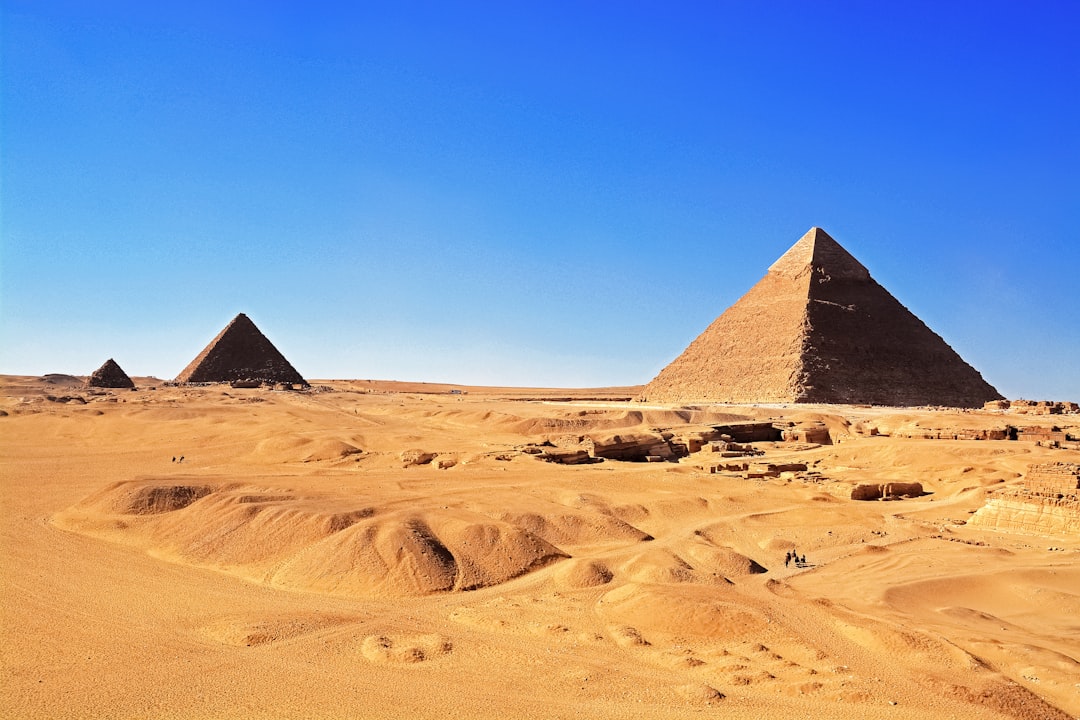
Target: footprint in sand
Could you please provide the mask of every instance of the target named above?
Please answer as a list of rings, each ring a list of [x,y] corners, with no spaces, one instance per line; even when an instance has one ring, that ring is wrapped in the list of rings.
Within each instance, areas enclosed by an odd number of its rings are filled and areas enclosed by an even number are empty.
[[[354,618],[339,616],[327,616],[311,614],[294,615],[262,618],[226,618],[202,628],[203,633],[215,641],[225,644],[246,647],[252,647],[297,639],[354,622]]]
[[[687,656],[676,659],[672,662],[673,667],[685,669],[691,669],[701,667],[707,664],[705,661],[693,656]]]
[[[730,685],[740,686],[753,685],[761,682],[765,682],[775,680],[776,676],[764,670],[759,670],[755,672],[746,672],[732,675],[729,679]]]
[[[381,664],[413,664],[435,659],[450,654],[453,648],[452,644],[448,638],[437,634],[423,634],[419,635],[370,635],[362,641],[361,650],[365,658],[371,662]]]

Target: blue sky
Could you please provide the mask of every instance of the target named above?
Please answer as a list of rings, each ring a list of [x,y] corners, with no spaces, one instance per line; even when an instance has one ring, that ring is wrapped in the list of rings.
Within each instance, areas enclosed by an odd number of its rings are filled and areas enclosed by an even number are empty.
[[[1080,6],[1071,2],[732,2],[342,3],[61,2],[4,0],[0,73],[0,373],[89,372],[112,356],[131,374],[172,378],[238,312],[246,312],[308,378],[370,378],[548,386],[594,386],[645,383],[764,274],[768,266],[811,226],[821,226],[866,265],[874,277],[1008,397],[1080,400],[1080,57],[1075,42]]]

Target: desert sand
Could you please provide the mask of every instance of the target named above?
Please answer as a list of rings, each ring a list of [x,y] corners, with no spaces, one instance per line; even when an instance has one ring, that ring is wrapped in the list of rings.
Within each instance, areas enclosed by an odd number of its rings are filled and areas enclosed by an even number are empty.
[[[1004,416],[995,412],[853,406],[666,406],[630,401],[641,389],[530,390],[361,381],[317,381],[311,391],[173,386],[137,377],[135,390],[86,389],[80,377],[7,377],[0,387],[2,576],[1,715],[18,718],[571,718],[1066,718],[1080,716],[1080,536],[981,527],[967,522],[992,494],[1020,483],[1032,463],[1080,462],[1080,450],[1005,440],[921,439],[926,430],[999,428]],[[705,450],[659,463],[607,460],[573,465],[542,461],[594,441],[602,445],[738,421],[800,422],[828,429],[826,442],[754,442],[754,461],[807,467],[757,479],[736,471],[711,472],[721,458]],[[926,494],[887,501],[852,501],[855,484],[920,482]],[[1024,418],[1024,424],[1080,429],[1080,415]],[[805,563],[784,562],[793,550]]]

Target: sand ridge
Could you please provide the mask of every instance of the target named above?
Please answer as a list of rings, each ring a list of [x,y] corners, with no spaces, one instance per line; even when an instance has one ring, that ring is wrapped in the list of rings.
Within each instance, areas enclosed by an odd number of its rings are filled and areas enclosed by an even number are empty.
[[[1077,452],[1008,441],[919,440],[883,434],[906,423],[951,424],[950,412],[850,407],[640,408],[603,391],[513,391],[467,388],[462,395],[363,381],[315,381],[329,390],[299,393],[222,387],[168,387],[136,378],[137,390],[89,392],[62,379],[4,378],[0,387],[4,572],[2,667],[7,716],[16,717],[509,717],[677,717],[720,710],[726,717],[1049,718],[1078,715],[1078,539],[992,532],[965,523],[994,489],[1019,483],[1029,463],[1076,459]],[[808,472],[760,480],[709,471],[710,452],[695,453],[676,462],[603,462],[572,466],[541,462],[524,447],[592,433],[652,433],[735,418],[823,422],[835,444],[754,443],[770,462],[805,461]],[[926,485],[926,496],[891,502],[856,502],[847,497],[854,483],[915,480]],[[1000,421],[1000,416],[962,413],[969,425]],[[410,448],[434,457],[421,465],[402,461]],[[80,393],[84,402],[44,399]],[[784,564],[792,550],[807,562]]]

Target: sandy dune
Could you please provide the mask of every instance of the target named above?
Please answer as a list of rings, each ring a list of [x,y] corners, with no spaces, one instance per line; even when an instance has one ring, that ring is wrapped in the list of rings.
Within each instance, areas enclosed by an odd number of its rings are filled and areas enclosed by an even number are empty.
[[[4,718],[656,717],[797,718],[1067,718],[1080,716],[1080,538],[994,531],[965,524],[993,490],[1019,483],[1031,463],[1080,461],[1080,452],[1015,441],[927,440],[898,437],[927,429],[1000,427],[1001,414],[838,406],[673,408],[626,402],[638,388],[567,391],[318,380],[312,393],[166,385],[136,377],[137,390],[90,391],[70,376],[3,377],[0,424],[3,634],[0,649]],[[710,424],[781,420],[826,426],[832,444],[756,442],[757,461],[806,464],[808,471],[758,479],[708,471],[719,457],[698,451],[676,462],[543,463],[544,452],[585,442],[617,443]],[[922,482],[925,495],[887,502],[852,501],[855,483]],[[1026,417],[1023,424],[1069,425],[1080,433],[1078,416]],[[784,563],[790,551],[806,558],[806,563]]]

